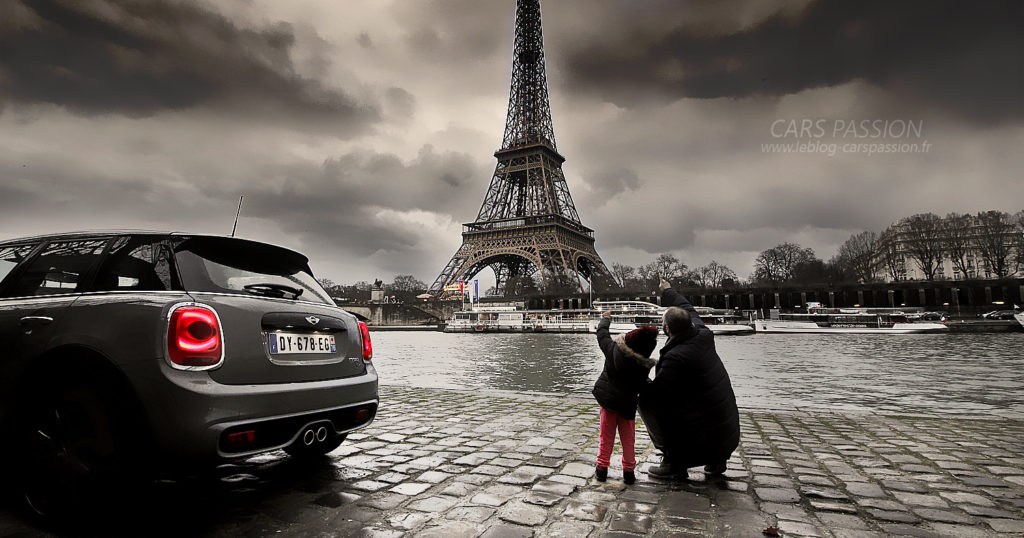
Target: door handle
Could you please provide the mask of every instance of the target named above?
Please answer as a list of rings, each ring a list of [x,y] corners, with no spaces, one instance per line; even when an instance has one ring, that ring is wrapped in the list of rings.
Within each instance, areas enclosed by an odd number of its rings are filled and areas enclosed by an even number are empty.
[[[20,324],[24,326],[31,325],[43,325],[51,323],[54,319],[52,317],[44,316],[27,316],[20,318]]]

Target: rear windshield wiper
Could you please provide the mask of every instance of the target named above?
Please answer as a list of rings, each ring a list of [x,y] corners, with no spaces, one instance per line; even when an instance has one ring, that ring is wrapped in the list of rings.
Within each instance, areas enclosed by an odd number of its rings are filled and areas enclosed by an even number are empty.
[[[258,284],[251,284],[243,286],[244,289],[251,292],[272,297],[284,297],[285,292],[293,295],[292,299],[296,299],[303,294],[303,289],[275,283],[260,283]]]

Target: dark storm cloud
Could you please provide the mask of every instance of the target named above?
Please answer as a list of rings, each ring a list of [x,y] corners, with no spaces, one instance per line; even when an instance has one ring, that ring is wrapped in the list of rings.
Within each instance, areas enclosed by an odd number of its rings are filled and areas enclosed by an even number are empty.
[[[116,0],[81,2],[54,0],[34,0],[30,2],[6,1],[0,8],[0,92],[3,102],[52,103],[84,115],[112,113],[145,117],[162,111],[209,106],[260,116],[288,116],[300,121],[324,116],[343,121],[338,130],[355,131],[376,117],[375,111],[342,92],[298,75],[288,54],[296,43],[292,27],[283,23],[268,28],[244,29],[222,16],[190,2],[171,0]]]
[[[434,151],[429,145],[408,161],[387,153],[353,151],[318,163],[314,161],[294,161],[284,164],[261,162],[241,165],[236,177],[196,182],[138,182],[130,170],[90,172],[82,162],[60,158],[56,153],[41,156],[28,166],[0,154],[0,209],[6,223],[3,233],[14,236],[73,229],[118,228],[146,228],[223,233],[229,232],[239,194],[244,196],[239,227],[243,237],[257,227],[250,225],[255,218],[295,240],[290,244],[320,249],[316,256],[321,260],[329,254],[341,260],[360,260],[383,253],[397,272],[398,263],[408,263],[406,272],[414,271],[422,277],[435,270],[433,256],[450,248],[446,240],[458,235],[458,219],[469,220],[475,214],[482,191],[478,184],[485,171],[466,154]]]
[[[414,249],[424,240],[425,228],[412,217],[403,223],[401,216],[418,213],[442,220],[453,214],[470,219],[478,203],[476,183],[482,171],[468,155],[450,152],[436,153],[426,146],[415,159],[405,162],[394,155],[381,153],[352,153],[330,159],[319,166],[312,163],[297,163],[281,167],[269,167],[264,170],[265,177],[243,186],[246,216],[271,219],[287,231],[298,234],[320,244],[336,244],[347,251],[364,257],[380,251],[398,251]],[[234,193],[218,187],[210,190],[213,196],[228,196]]]
[[[619,9],[624,31],[581,34],[577,40],[567,43],[566,80],[572,92],[595,93],[622,106],[635,106],[651,99],[670,101],[683,97],[704,98],[787,95],[809,88],[835,86],[859,79],[888,90],[900,103],[945,109],[974,121],[990,123],[1024,116],[1024,75],[1019,67],[1024,63],[1024,5],[1018,1],[966,2],[955,0],[860,1],[822,0],[810,4],[799,14],[778,13],[749,26],[723,33],[709,33],[686,23],[687,9],[665,11],[660,28],[652,28],[647,18],[644,25],[630,26],[633,3],[624,2],[606,9]]]
[[[358,35],[357,39],[357,43],[362,47],[368,49],[373,47],[373,43],[371,38],[369,34],[365,32],[363,32]]]
[[[384,92],[385,102],[388,109],[393,114],[400,118],[409,119],[413,117],[416,107],[416,101],[414,95],[402,88],[396,87],[391,87]]]
[[[477,62],[491,60],[497,54],[510,54],[514,36],[515,2],[483,2],[476,0],[404,0],[396,5],[394,16],[405,26],[410,28],[405,39],[409,52],[427,64],[442,64],[452,60]]]
[[[611,202],[611,197],[627,191],[636,191],[643,183],[634,169],[613,165],[607,168],[598,168],[591,174],[586,174],[587,185],[590,189],[582,198],[589,203],[600,204]]]

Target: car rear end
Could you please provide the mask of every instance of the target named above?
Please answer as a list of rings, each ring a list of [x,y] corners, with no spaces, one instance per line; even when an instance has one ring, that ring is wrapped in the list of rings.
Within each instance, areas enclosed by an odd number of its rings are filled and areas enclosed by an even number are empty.
[[[338,308],[312,276],[305,257],[288,249],[241,239],[206,236],[181,236],[174,239],[175,266],[189,300],[164,306],[164,335],[160,343],[162,359],[153,364],[135,363],[129,375],[135,382],[158,443],[185,460],[233,458],[283,448],[294,454],[321,454],[338,445],[348,432],[369,425],[374,418],[378,403],[377,383],[368,331],[354,316]]]

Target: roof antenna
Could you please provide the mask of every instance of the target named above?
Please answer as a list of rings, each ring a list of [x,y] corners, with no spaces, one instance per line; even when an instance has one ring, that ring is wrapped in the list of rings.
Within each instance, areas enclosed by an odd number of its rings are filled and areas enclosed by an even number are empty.
[[[234,223],[232,228],[231,237],[234,237],[237,226],[237,224],[244,195],[241,195],[239,198],[238,206]]]

